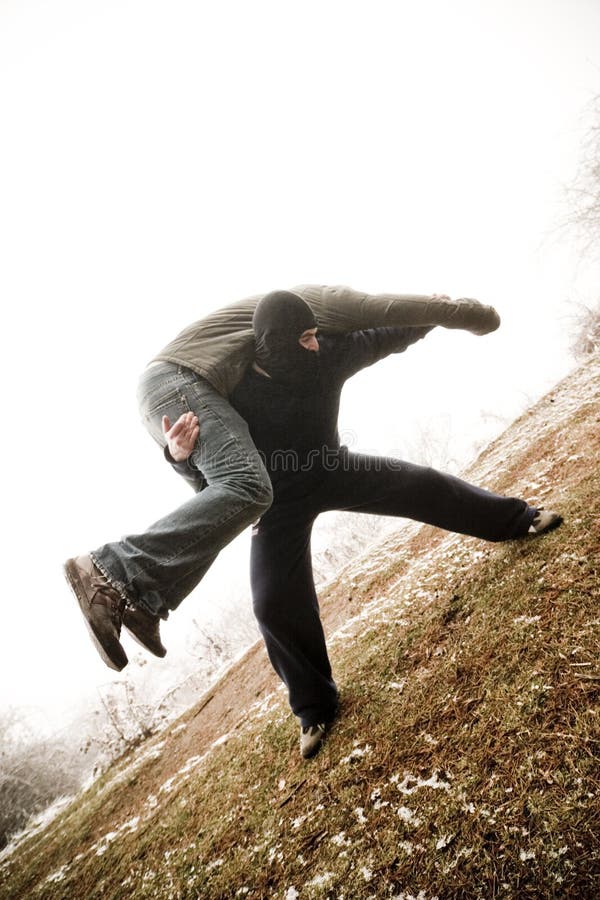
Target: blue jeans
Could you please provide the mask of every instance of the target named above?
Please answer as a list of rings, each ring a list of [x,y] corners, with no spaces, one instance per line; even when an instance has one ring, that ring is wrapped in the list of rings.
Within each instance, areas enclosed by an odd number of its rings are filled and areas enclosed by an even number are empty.
[[[248,525],[259,518],[270,506],[272,499],[270,479],[250,436],[246,423],[223,397],[205,380],[189,369],[170,363],[158,363],[147,368],[140,379],[138,399],[143,422],[152,436],[162,448],[165,444],[162,428],[162,416],[167,415],[173,423],[184,412],[193,411],[200,421],[200,433],[197,445],[190,458],[187,478],[198,491],[194,497],[152,525],[142,534],[124,536],[120,541],[106,544],[91,553],[93,560],[120,594],[132,604],[165,619],[200,581],[222,548]]]

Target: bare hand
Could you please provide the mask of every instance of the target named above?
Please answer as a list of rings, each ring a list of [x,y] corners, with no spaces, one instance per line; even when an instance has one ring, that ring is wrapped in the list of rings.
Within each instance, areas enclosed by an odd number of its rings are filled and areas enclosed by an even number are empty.
[[[193,450],[199,434],[199,421],[196,415],[190,411],[181,415],[171,427],[170,419],[165,415],[162,419],[162,424],[163,430],[171,456],[177,463],[185,460],[189,457]]]

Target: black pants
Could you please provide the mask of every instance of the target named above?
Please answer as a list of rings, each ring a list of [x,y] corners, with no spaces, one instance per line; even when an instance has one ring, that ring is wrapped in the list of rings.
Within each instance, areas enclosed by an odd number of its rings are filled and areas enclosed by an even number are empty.
[[[526,535],[536,511],[523,500],[500,496],[438,471],[398,460],[341,452],[315,486],[314,472],[306,495],[294,500],[278,500],[276,490],[274,503],[254,529],[251,548],[251,580],[254,610],[273,667],[288,688],[291,708],[304,726],[333,719],[337,708],[337,690],[331,672],[313,579],[310,546],[312,526],[320,512],[339,510],[403,517],[491,541],[501,541]]]

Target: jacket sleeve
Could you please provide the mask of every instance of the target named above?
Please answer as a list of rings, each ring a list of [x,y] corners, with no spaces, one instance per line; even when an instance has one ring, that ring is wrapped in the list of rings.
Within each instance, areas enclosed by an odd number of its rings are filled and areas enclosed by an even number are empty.
[[[166,460],[170,464],[174,471],[182,477],[193,489],[197,493],[204,489],[208,485],[201,472],[191,464],[189,458],[179,462],[174,460],[169,451],[168,446],[164,446],[164,456]]]
[[[433,295],[369,294],[343,286],[316,286],[304,285],[295,289],[309,302],[315,313],[320,326],[325,330],[342,331],[353,331],[367,328],[417,326],[440,326],[453,329],[463,329],[477,335],[483,335],[494,331],[500,326],[500,318],[496,310],[473,299],[461,298],[454,300]]]
[[[334,340],[336,358],[336,368],[344,379],[348,378],[360,370],[392,354],[403,352],[414,343],[423,338],[432,330],[434,326],[424,326],[422,327],[387,328],[370,329],[352,332],[342,337]]]

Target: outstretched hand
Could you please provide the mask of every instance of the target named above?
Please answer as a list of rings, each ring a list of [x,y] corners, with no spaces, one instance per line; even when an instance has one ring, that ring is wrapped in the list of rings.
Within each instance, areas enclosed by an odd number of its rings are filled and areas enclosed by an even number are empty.
[[[172,426],[169,419],[165,414],[162,419],[163,432],[166,439],[170,455],[174,461],[179,462],[186,460],[192,452],[199,434],[199,421],[196,415],[190,411],[181,415]]]

